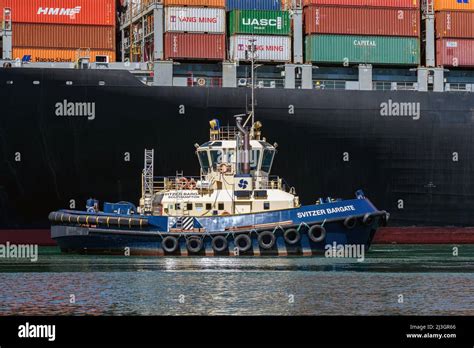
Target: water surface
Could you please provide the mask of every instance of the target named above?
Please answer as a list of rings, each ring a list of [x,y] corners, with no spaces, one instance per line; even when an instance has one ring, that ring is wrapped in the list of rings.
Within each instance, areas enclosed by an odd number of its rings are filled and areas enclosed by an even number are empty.
[[[330,259],[322,257],[304,258],[174,258],[64,255],[55,248],[41,248],[38,262],[33,263],[27,260],[0,259],[0,315],[392,315],[396,314],[417,315],[474,315],[474,245],[459,246],[459,256],[453,256],[453,245],[432,246],[374,246],[363,263],[352,259]]]

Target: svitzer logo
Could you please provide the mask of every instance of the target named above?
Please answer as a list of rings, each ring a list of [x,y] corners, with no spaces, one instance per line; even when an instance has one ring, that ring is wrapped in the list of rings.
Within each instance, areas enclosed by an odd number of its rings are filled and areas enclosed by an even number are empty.
[[[77,6],[74,8],[55,8],[43,7],[39,7],[37,13],[39,15],[63,16],[66,16],[73,17],[81,12],[81,6]]]

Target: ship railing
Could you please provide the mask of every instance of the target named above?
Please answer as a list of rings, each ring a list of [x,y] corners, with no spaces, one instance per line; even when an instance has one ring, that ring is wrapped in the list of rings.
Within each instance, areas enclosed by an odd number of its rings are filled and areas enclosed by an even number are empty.
[[[266,79],[261,78],[257,78],[255,81],[255,88],[283,88],[285,87],[285,83],[284,79],[280,79],[264,78]]]
[[[271,189],[282,190],[288,192],[289,192],[290,188],[284,179],[278,176],[255,176],[254,179],[254,189],[259,190],[266,190]]]
[[[175,190],[182,190],[196,188],[197,182],[202,180],[202,178],[197,176],[170,176],[166,177],[165,176],[161,177],[154,177],[153,186],[153,190],[155,194],[162,191]]]
[[[417,83],[409,82],[404,82],[384,81],[377,81],[373,83],[373,90],[388,91],[406,91],[408,90],[413,91],[417,90],[418,85]]]
[[[472,92],[474,89],[473,90],[474,85],[473,84],[459,83],[446,83],[445,86],[445,91],[458,92]]]
[[[210,133],[210,140],[214,141],[219,140],[235,140],[239,131],[236,126],[222,126],[217,130],[211,130]]]
[[[316,89],[322,89],[341,90],[345,90],[346,88],[346,81],[340,80],[313,80],[313,88]]]

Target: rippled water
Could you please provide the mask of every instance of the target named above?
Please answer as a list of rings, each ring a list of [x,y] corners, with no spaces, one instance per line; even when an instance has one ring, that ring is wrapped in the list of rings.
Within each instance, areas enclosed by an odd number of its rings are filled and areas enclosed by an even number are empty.
[[[459,256],[453,256],[453,246],[374,246],[364,262],[349,259],[305,258],[175,258],[80,256],[60,254],[55,248],[42,248],[38,262],[10,260],[0,260],[0,315],[51,315],[55,314],[90,315],[324,315],[379,315],[402,314],[425,315],[474,315],[474,246],[459,246]],[[73,294],[76,303],[70,303]]]

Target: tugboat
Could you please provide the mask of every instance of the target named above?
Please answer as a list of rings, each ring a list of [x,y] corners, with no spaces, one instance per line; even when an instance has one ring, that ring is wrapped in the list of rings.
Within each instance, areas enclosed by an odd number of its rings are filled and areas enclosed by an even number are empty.
[[[99,202],[94,199],[87,200],[86,211],[62,210],[50,213],[51,233],[63,252],[174,256],[310,256],[324,253],[328,247],[358,245],[367,251],[379,226],[387,224],[389,217],[387,212],[378,210],[365,196],[362,190],[357,191],[354,199],[348,200],[328,198],[319,198],[314,205],[301,205],[293,187],[289,187],[282,178],[270,175],[273,162],[277,149],[277,144],[272,145],[261,135],[262,123],[254,122],[253,114],[236,116],[236,126],[221,126],[218,119],[210,120],[210,140],[201,145],[195,145],[200,167],[200,177],[186,177],[181,172],[171,177],[154,177],[154,150],[145,150],[145,164],[142,176],[142,195],[138,207],[128,202],[104,203],[103,211],[99,211]]]

